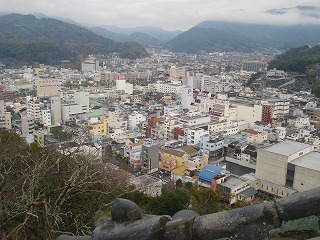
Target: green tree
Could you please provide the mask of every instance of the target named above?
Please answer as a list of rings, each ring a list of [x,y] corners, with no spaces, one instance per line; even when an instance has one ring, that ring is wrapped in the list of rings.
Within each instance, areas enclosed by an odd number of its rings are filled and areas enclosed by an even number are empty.
[[[182,188],[183,186],[182,180],[180,179],[179,178],[176,182],[176,188]]]
[[[220,190],[213,191],[212,189],[208,188],[192,186],[190,193],[191,197],[191,209],[197,212],[201,215],[213,213],[221,211],[226,209],[226,204],[223,203],[223,192]]]
[[[89,157],[72,153],[67,155],[34,144],[28,145],[18,135],[4,131],[0,131],[0,204],[1,208],[0,215],[0,239],[55,239],[60,233],[70,233],[80,235],[91,233],[92,218],[99,207],[111,201],[128,190],[126,183],[123,178],[119,178],[116,172],[109,169]]]
[[[317,86],[312,89],[312,93],[316,95],[315,96],[319,98],[320,96],[320,85]]]
[[[175,190],[164,190],[162,194],[159,196],[151,198],[149,203],[147,204],[146,208],[150,213],[160,215],[168,215],[172,216],[177,212],[184,209],[187,209],[189,204],[190,200],[188,193],[186,191],[179,189]]]

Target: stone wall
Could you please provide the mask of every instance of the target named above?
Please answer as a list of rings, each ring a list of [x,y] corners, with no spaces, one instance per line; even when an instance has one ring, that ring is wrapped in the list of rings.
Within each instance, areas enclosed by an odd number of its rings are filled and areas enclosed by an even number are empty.
[[[278,200],[222,212],[200,216],[196,212],[189,210],[183,210],[175,214],[173,217],[167,216],[145,215],[135,203],[125,199],[117,199],[113,202],[111,219],[101,217],[95,220],[95,228],[91,236],[74,237],[63,235],[59,236],[56,240],[120,240],[124,239],[137,240],[198,240],[219,239],[223,238],[230,239],[265,239],[269,238],[269,233],[282,226],[288,221],[302,219],[312,216],[312,223],[304,225],[304,229],[291,229],[287,234],[298,234],[298,238],[289,238],[292,239],[307,239],[313,237],[320,236],[319,224],[320,208],[320,187],[308,191],[295,194]],[[277,232],[282,232],[282,236],[286,236],[281,229]],[[305,235],[299,235],[299,231]]]

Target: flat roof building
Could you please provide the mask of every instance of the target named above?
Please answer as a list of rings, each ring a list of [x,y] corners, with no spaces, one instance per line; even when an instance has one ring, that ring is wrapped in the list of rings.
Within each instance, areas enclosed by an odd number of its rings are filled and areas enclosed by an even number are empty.
[[[257,157],[256,172],[255,177],[261,180],[260,185],[260,189],[269,193],[280,196],[286,196],[298,191],[305,191],[320,186],[320,152],[313,152],[313,146],[308,144],[289,140],[285,140],[285,141],[271,146],[264,149],[258,149]]]

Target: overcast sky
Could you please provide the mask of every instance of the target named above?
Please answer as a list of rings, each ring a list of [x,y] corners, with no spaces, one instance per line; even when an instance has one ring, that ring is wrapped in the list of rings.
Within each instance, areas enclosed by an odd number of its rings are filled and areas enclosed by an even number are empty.
[[[0,0],[0,12],[31,13],[42,13],[48,16],[57,16],[71,19],[81,23],[87,23],[101,25],[115,25],[123,27],[148,26],[157,26],[169,30],[186,30],[205,20],[221,20],[247,22],[261,23],[265,22],[283,24],[310,23],[315,23],[320,24],[320,0]],[[316,9],[311,9],[299,10],[294,6],[310,6],[319,7]],[[272,9],[281,9],[286,7],[287,9],[271,13],[265,11]]]

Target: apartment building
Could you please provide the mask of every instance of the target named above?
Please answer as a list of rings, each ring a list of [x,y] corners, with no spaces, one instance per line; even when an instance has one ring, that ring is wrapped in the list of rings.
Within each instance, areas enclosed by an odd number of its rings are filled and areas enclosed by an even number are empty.
[[[4,105],[4,100],[0,100],[0,129],[4,129],[8,130],[12,129],[11,120],[11,114],[10,112],[6,112],[5,103]]]
[[[166,150],[160,154],[159,170],[169,173],[174,169],[181,166],[186,163],[189,158],[189,155],[183,151],[182,150],[168,149],[170,150]]]
[[[42,125],[46,127],[52,125],[51,117],[51,113],[50,109],[41,109],[40,112],[40,119],[39,121]]]
[[[220,137],[217,137],[207,134],[200,137],[200,148],[203,152],[203,154],[208,155],[210,159],[218,158],[222,157],[223,146],[224,144],[224,139]]]
[[[159,161],[160,157],[159,152],[160,148],[159,144],[156,144],[154,143],[150,140],[146,140],[144,144],[143,142],[141,153],[141,171],[148,174],[152,173],[157,171],[159,166]]]
[[[98,120],[98,123],[94,124],[92,124],[88,127],[90,127],[90,134],[92,135],[101,136],[105,136],[109,135],[109,131],[108,118],[104,116]]]
[[[201,138],[202,136],[207,135],[209,134],[208,130],[206,130],[202,128],[194,127],[190,127],[192,128],[185,128],[185,135],[187,138],[187,145],[195,145],[200,144]]]

